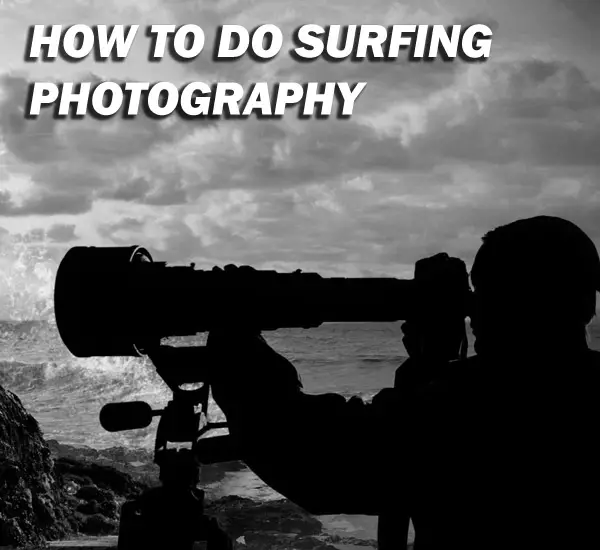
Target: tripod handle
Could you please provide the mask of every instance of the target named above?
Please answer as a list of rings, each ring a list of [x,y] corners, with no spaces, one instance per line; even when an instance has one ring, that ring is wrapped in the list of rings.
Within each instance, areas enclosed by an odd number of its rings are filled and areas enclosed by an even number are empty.
[[[104,405],[101,410],[99,417],[101,426],[107,431],[114,432],[144,428],[150,425],[154,416],[160,415],[163,411],[154,411],[147,402],[139,401],[132,402],[112,403]]]

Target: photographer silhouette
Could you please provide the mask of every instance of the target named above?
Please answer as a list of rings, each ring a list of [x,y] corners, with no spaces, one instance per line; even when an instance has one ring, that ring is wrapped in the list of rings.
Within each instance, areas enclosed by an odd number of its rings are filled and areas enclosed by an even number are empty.
[[[470,274],[474,289],[469,314],[475,338],[475,356],[452,361],[464,338],[459,326],[445,315],[447,304],[433,298],[418,318],[403,325],[406,346],[411,357],[398,369],[394,387],[384,389],[369,403],[335,394],[311,395],[303,392],[301,381],[293,365],[267,345],[260,335],[241,332],[212,332],[207,343],[218,358],[210,375],[214,398],[227,416],[231,435],[240,445],[245,463],[269,485],[313,514],[377,514],[386,525],[379,548],[406,547],[405,521],[409,514],[416,530],[415,550],[477,549],[600,548],[599,511],[599,447],[595,441],[600,408],[598,393],[600,353],[588,349],[586,327],[594,316],[600,280],[600,261],[594,244],[575,224],[559,218],[543,216],[513,222],[486,234]],[[444,286],[452,259],[442,254],[426,263],[429,280]],[[396,541],[390,533],[393,517],[398,517]]]

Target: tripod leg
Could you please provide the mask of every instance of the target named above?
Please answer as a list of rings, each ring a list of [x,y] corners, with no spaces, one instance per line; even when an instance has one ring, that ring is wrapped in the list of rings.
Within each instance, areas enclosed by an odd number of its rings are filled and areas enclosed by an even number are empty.
[[[219,526],[216,518],[204,516],[202,502],[194,497],[192,492],[173,493],[158,489],[150,491],[138,499],[124,503],[121,510],[118,543],[118,550],[233,550],[234,544],[230,537]]]
[[[118,550],[134,550],[136,542],[142,534],[143,528],[139,515],[139,509],[136,501],[128,501],[123,504],[121,510],[118,537]]]
[[[182,513],[182,501],[173,502],[165,493],[159,490],[152,490],[137,499],[123,504],[121,511],[117,550],[193,550],[194,534],[193,519],[189,514],[192,510],[186,510]],[[202,520],[201,512],[198,516],[198,521]]]
[[[206,517],[203,527],[203,535],[207,542],[206,550],[233,550],[234,544],[230,537],[218,525],[216,518],[210,518]]]

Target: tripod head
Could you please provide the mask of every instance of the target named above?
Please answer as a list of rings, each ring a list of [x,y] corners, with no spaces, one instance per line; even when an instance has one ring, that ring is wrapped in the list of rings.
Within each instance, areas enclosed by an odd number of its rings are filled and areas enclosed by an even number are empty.
[[[148,351],[148,356],[154,364],[156,371],[173,393],[173,397],[164,409],[154,411],[147,403],[140,401],[107,404],[102,409],[100,415],[100,423],[105,430],[112,432],[145,428],[151,424],[154,417],[160,417],[155,440],[154,459],[161,469],[161,481],[170,474],[170,461],[179,459],[174,458],[186,449],[181,447],[187,444],[196,463],[205,465],[239,459],[229,436],[202,437],[212,430],[227,428],[227,422],[210,422],[209,409],[210,384],[206,365],[211,361],[210,352],[207,347],[187,347],[159,346]],[[169,444],[178,444],[178,449],[170,448]],[[177,472],[181,474],[183,469],[179,468]],[[186,386],[196,386],[189,390]]]
[[[159,346],[147,352],[157,372],[173,393],[173,397],[163,410],[154,410],[144,401],[106,404],[101,410],[100,421],[103,428],[111,432],[145,428],[151,424],[154,417],[160,417],[154,448],[154,461],[160,468],[159,478],[163,486],[148,491],[136,500],[124,504],[121,515],[118,550],[132,550],[152,548],[173,548],[177,550],[191,550],[195,541],[206,541],[208,550],[230,550],[231,542],[214,520],[203,515],[204,493],[197,488],[201,466],[221,462],[227,462],[240,459],[229,435],[202,438],[208,431],[227,427],[227,422],[211,422],[208,415],[210,385],[206,367],[202,368],[210,358],[210,351],[204,347],[183,347]],[[184,387],[190,385],[198,386],[191,389]]]

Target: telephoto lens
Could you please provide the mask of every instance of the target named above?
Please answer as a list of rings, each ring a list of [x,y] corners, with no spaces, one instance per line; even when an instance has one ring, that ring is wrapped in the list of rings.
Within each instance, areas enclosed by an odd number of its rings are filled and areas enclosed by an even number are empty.
[[[126,247],[75,247],[70,249],[62,260],[57,273],[54,298],[56,322],[62,340],[73,355],[80,357],[103,356],[139,356],[166,337],[191,335],[216,329],[237,329],[265,331],[287,328],[313,328],[327,322],[390,322],[408,319],[418,299],[415,281],[395,278],[327,278],[315,273],[292,272],[284,273],[272,270],[255,270],[251,268],[196,270],[193,265],[176,266],[154,261],[147,250],[138,246]]]

